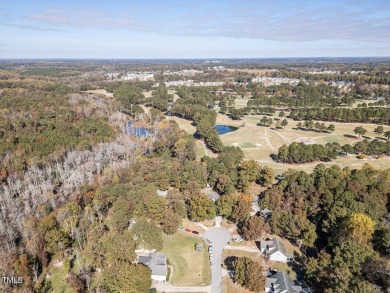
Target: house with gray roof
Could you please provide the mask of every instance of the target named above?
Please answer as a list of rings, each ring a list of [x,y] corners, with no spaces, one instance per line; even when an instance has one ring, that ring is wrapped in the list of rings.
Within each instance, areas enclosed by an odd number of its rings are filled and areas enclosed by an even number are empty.
[[[260,250],[264,255],[267,258],[272,261],[281,262],[285,263],[290,262],[293,260],[293,254],[291,253],[286,252],[283,244],[276,238],[273,238],[269,240],[261,240],[260,243]]]
[[[271,210],[267,209],[264,209],[260,210],[260,215],[267,221],[271,218],[272,212]]]
[[[289,276],[282,272],[277,272],[267,277],[265,284],[265,292],[268,293],[298,293],[303,292],[302,287],[294,284],[294,283]]]
[[[166,259],[165,255],[164,255],[160,253],[150,253],[149,256],[139,256],[138,259],[138,264],[143,264],[147,266],[151,269],[152,273],[151,275],[151,279],[157,281],[161,281],[165,282],[166,281],[167,271],[167,266]]]

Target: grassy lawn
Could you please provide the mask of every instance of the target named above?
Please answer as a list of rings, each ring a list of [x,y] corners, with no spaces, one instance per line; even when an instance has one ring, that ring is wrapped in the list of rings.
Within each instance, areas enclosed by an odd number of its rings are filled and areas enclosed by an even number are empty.
[[[234,284],[230,277],[229,276],[225,276],[222,281],[222,293],[253,293],[253,292],[249,290],[244,288],[237,284]]]
[[[196,150],[197,158],[200,160],[203,156],[207,155],[206,154],[204,146],[201,141],[198,140],[197,139],[195,144],[196,146]]]
[[[226,249],[223,251],[222,258],[224,260],[228,257],[232,256],[241,257],[247,257],[254,261],[262,263],[263,259],[263,258],[259,256],[261,255],[253,252],[250,252],[239,250]],[[224,266],[226,269],[225,263]]]
[[[179,117],[173,116],[169,117],[166,118],[169,120],[173,120],[177,122],[180,128],[181,128],[190,134],[194,134],[196,131],[196,127],[192,125],[192,122],[188,120]]]
[[[203,241],[199,237],[193,236],[184,232],[178,232],[173,235],[163,237],[163,242],[164,248],[162,251],[167,257],[169,262],[173,267],[173,272],[171,282],[173,285],[182,286],[198,286],[210,284],[210,280],[211,274],[210,270],[207,250],[205,244],[205,248],[203,252],[199,252],[195,251],[195,246],[199,241]]]
[[[68,293],[72,293],[73,291],[72,289],[66,280],[67,276],[67,272],[65,266],[56,267],[52,265],[48,271],[51,275],[49,279],[46,281],[50,281],[51,283],[52,288],[52,292]]]
[[[286,263],[274,263],[272,266],[272,268],[285,273],[293,280],[296,280],[297,275],[295,271],[293,269],[291,265]]]
[[[182,220],[182,226],[185,228],[193,230],[198,232],[203,233],[204,231],[201,227],[197,226],[194,222],[186,218]]]

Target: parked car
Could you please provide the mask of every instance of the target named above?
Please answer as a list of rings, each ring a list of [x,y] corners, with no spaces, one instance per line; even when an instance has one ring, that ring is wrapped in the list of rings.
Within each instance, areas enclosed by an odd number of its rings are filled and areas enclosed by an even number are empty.
[[[214,262],[210,261],[210,267],[213,267],[213,263]]]

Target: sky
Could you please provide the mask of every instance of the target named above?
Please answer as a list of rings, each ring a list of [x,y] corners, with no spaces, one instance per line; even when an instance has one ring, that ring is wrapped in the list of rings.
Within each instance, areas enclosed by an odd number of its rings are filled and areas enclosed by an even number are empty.
[[[345,57],[390,56],[390,0],[361,1],[357,0],[197,0],[41,0],[0,0],[0,58],[103,58],[126,59],[151,58],[267,58],[290,57]]]

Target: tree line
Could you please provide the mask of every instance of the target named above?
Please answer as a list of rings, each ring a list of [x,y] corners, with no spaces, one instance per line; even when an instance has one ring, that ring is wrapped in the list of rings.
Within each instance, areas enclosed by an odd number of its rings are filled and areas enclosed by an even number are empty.
[[[307,144],[294,142],[289,145],[283,145],[278,150],[278,160],[284,163],[305,163],[317,161],[329,161],[334,159],[338,156],[345,154],[350,154],[363,153],[367,155],[390,155],[390,141],[382,141],[378,139],[371,140],[365,139],[365,140],[358,142],[353,146],[346,144],[342,146],[335,142],[324,145],[318,144]]]

